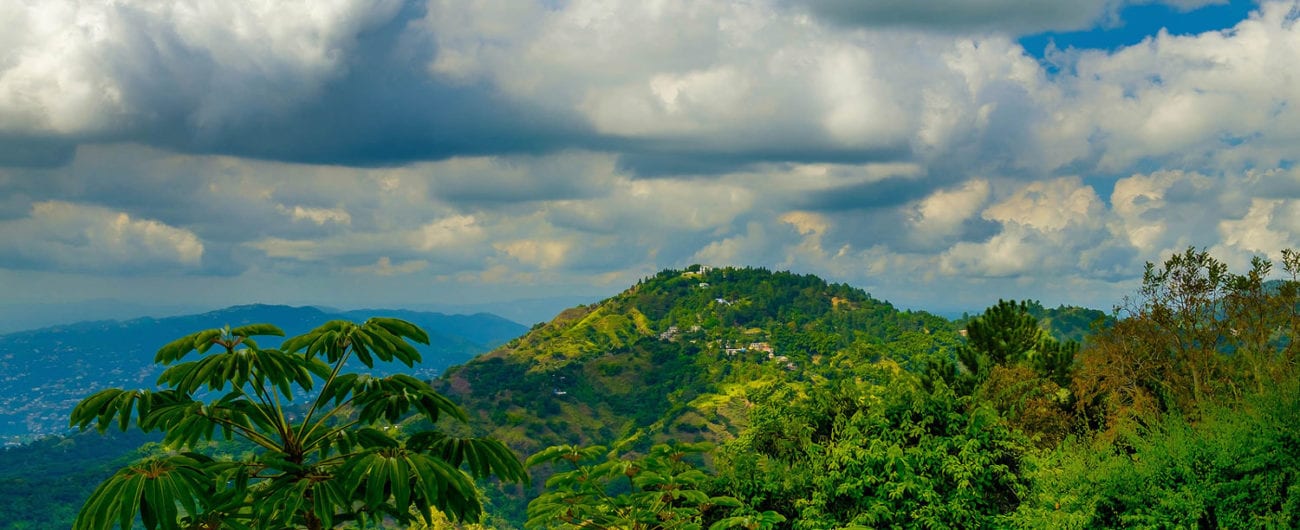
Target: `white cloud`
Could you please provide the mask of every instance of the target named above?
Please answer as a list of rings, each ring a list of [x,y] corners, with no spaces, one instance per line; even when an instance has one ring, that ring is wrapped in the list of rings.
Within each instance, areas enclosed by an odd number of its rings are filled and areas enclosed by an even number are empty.
[[[28,217],[0,223],[0,257],[12,267],[107,273],[182,270],[194,270],[203,259],[204,245],[194,233],[153,220],[136,218],[126,213],[94,206],[58,201],[46,201],[33,204]]]
[[[1143,158],[1170,158],[1178,165],[1228,162],[1227,170],[1253,166],[1274,167],[1300,138],[1300,113],[1296,110],[1300,89],[1287,74],[1300,59],[1300,28],[1293,23],[1295,2],[1264,2],[1257,14],[1226,31],[1176,37],[1163,33],[1140,44],[1109,53],[1091,51],[1076,54],[1066,68],[1074,71],[1060,83],[1070,97],[1058,104],[1064,122],[1075,123],[1076,141],[1086,141],[1089,135],[1098,136],[1106,149],[1100,164],[1107,170],[1118,171]]]
[[[564,264],[572,246],[570,242],[553,240],[548,241],[532,240],[518,240],[496,244],[495,248],[501,252],[522,263],[540,269],[553,269]]]
[[[1266,255],[1274,259],[1280,259],[1282,249],[1295,248],[1297,241],[1295,227],[1281,226],[1274,220],[1279,217],[1279,212],[1290,212],[1296,210],[1297,202],[1277,199],[1257,199],[1253,200],[1250,209],[1242,219],[1226,219],[1219,222],[1219,229],[1222,235],[1222,245],[1251,253]]]
[[[120,133],[160,121],[179,120],[198,130],[219,129],[233,122],[283,112],[318,95],[324,83],[341,73],[359,34],[392,18],[401,4],[396,0],[365,2],[344,0],[263,2],[247,1],[213,2],[190,0],[171,2],[80,2],[69,0],[8,3],[0,12],[0,21],[9,36],[0,50],[0,132],[24,134],[86,135]]]
[[[289,208],[283,205],[277,205],[277,209],[291,218],[296,221],[305,220],[313,223],[317,225],[323,225],[332,223],[346,225],[351,223],[351,216],[347,211],[341,208],[323,208],[296,206]]]
[[[915,204],[910,221],[913,228],[913,237],[924,243],[933,243],[959,234],[963,224],[980,210],[990,194],[990,186],[988,180],[978,179],[970,181],[955,189],[939,190]]]
[[[1219,186],[1214,180],[1204,175],[1179,171],[1162,171],[1146,175],[1136,174],[1116,182],[1111,197],[1112,212],[1117,216],[1114,232],[1145,254],[1154,256],[1166,251],[1177,250],[1193,244],[1206,244],[1204,238],[1215,233],[1220,216],[1217,202]]]
[[[788,2],[432,1],[423,20],[395,2],[256,3],[154,2],[78,3],[58,0],[0,5],[0,73],[0,152],[11,135],[83,142],[62,167],[0,169],[0,232],[6,236],[5,266],[89,271],[184,270],[210,274],[210,263],[233,263],[221,274],[262,274],[291,284],[311,275],[343,274],[358,282],[412,279],[487,285],[613,283],[692,261],[791,267],[917,299],[980,299],[993,289],[1025,289],[1026,294],[1085,288],[1093,295],[1133,278],[1141,262],[1196,244],[1243,255],[1294,242],[1300,231],[1300,179],[1291,167],[1300,137],[1300,90],[1290,74],[1300,62],[1296,2],[1266,2],[1259,15],[1228,31],[1186,36],[1163,35],[1111,52],[1059,52],[1052,73],[1017,45],[1016,32],[1094,24],[1131,2],[994,0],[959,5],[935,2],[816,3],[807,11]],[[402,153],[382,160],[323,157],[321,165],[180,152],[128,143],[92,143],[122,138],[203,152],[228,153],[212,134],[270,130],[268,140],[329,153],[363,144]],[[274,134],[316,110],[358,132],[358,141],[326,127],[295,135]],[[495,119],[511,134],[470,137],[474,124]],[[450,110],[461,122],[427,119],[426,107]],[[398,115],[398,125],[368,120],[371,111]],[[359,84],[368,67],[394,75]],[[1170,0],[1188,10],[1202,0]]]
[[[485,231],[473,215],[456,215],[447,217],[428,223],[417,229],[410,239],[416,248],[423,251],[429,251],[447,247],[461,245],[481,239]]]
[[[1079,179],[1071,177],[1047,181],[1032,182],[1020,188],[1010,197],[988,208],[983,214],[984,218],[1006,224],[1013,223],[1042,232],[1059,232],[1072,225],[1098,224],[1102,204],[1091,187],[1082,185]]]

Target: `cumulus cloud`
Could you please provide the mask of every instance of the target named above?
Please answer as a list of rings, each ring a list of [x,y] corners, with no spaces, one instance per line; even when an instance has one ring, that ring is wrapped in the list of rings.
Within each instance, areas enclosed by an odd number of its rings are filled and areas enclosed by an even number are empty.
[[[912,237],[922,244],[942,242],[960,234],[963,228],[989,197],[990,186],[987,180],[979,179],[970,181],[955,189],[942,189],[917,202],[914,207],[914,213],[909,220],[912,227]]]
[[[1103,297],[1140,273],[1141,263],[1194,244],[1242,257],[1296,242],[1300,180],[1293,166],[1300,125],[1297,85],[1285,74],[1300,64],[1296,1],[1274,1],[1229,30],[1182,36],[1163,34],[1112,51],[1057,51],[1050,70],[1016,44],[1019,33],[1106,25],[1126,1],[839,2],[834,0],[729,2],[334,1],[323,3],[194,2],[85,4],[58,0],[0,6],[0,86],[0,223],[6,267],[74,271],[183,271],[287,279],[339,275],[386,293],[411,280],[469,285],[621,285],[660,268],[698,262],[797,268],[900,296],[970,300],[1078,289]],[[1178,9],[1195,9],[1203,0],[1169,0]]]
[[[1060,81],[1062,97],[1055,120],[1074,133],[1073,142],[1085,142],[1094,137],[1104,151],[1097,168],[1107,171],[1122,171],[1139,160],[1159,160],[1172,166],[1193,167],[1205,166],[1237,171],[1257,167],[1275,167],[1290,156],[1288,150],[1300,136],[1300,118],[1295,103],[1300,97],[1300,89],[1284,75],[1300,57],[1300,28],[1294,24],[1295,2],[1266,2],[1250,18],[1225,31],[1175,37],[1163,32],[1139,44],[1113,52],[1078,51],[1065,67],[1074,72]]]
[[[132,273],[194,270],[200,263],[204,253],[204,244],[194,233],[153,220],[135,218],[126,213],[98,207],[59,201],[45,201],[33,204],[28,217],[0,223],[0,259],[10,268],[106,273]]]
[[[283,113],[315,95],[328,80],[341,74],[359,33],[370,30],[392,18],[401,6],[396,0],[374,2],[247,2],[89,3],[62,1],[18,3],[0,12],[9,31],[0,66],[0,119],[5,132],[88,136],[117,133],[137,127],[160,124],[156,120],[182,120],[195,131],[217,129],[267,113]]]

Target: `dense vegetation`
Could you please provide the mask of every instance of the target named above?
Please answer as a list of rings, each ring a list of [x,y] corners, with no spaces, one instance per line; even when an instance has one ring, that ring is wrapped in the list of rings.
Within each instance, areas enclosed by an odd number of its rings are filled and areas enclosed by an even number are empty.
[[[0,450],[0,530],[66,529],[70,527],[80,507],[99,482],[112,475],[114,471],[153,449],[151,443],[160,440],[160,436],[132,431],[101,436],[93,433],[47,437],[28,444]]]
[[[1300,348],[1290,340],[1300,328],[1300,257],[1284,252],[1283,280],[1272,280],[1272,263],[1257,259],[1250,270],[1236,275],[1206,252],[1190,249],[1148,268],[1140,290],[1109,316],[1097,311],[1006,300],[952,324],[922,313],[899,312],[857,290],[808,277],[750,269],[666,271],[601,304],[573,310],[494,354],[448,374],[443,386],[498,418],[498,432],[543,463],[565,453],[576,461],[595,458],[589,467],[556,465],[559,478],[537,488],[527,514],[530,527],[596,525],[646,492],[642,460],[667,444],[716,441],[707,464],[684,488],[701,492],[692,499],[735,499],[703,511],[689,502],[668,502],[648,519],[681,523],[614,526],[645,528],[722,527],[740,517],[755,527],[826,528],[928,527],[1202,527],[1295,527],[1300,525],[1300,422],[1300,383],[1295,370]],[[574,490],[573,475],[614,477],[622,470],[628,485],[622,494]],[[568,445],[573,443],[616,444],[622,452]]]
[[[530,463],[534,483],[523,489],[478,482],[491,497],[487,527],[572,528],[881,528],[885,527],[1124,528],[1300,528],[1300,345],[1291,340],[1300,330],[1300,255],[1286,250],[1279,275],[1265,259],[1236,274],[1204,251],[1189,249],[1147,269],[1139,290],[1109,315],[1090,310],[1007,300],[954,322],[920,312],[899,311],[857,289],[802,275],[753,269],[698,267],[660,273],[601,303],[571,309],[490,354],[451,370],[432,386],[478,417],[468,425],[417,423],[458,436],[486,435],[503,441]]]

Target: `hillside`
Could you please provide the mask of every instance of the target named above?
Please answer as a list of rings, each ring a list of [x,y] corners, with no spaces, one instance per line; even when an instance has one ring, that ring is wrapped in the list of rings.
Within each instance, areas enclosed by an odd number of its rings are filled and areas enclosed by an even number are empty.
[[[0,440],[10,443],[66,430],[69,411],[77,401],[96,390],[111,387],[151,387],[162,368],[152,363],[157,348],[180,336],[202,329],[262,322],[275,323],[291,337],[332,319],[360,320],[378,315],[402,317],[422,327],[430,334],[431,344],[421,350],[425,361],[412,371],[422,377],[431,378],[448,366],[465,361],[525,332],[526,327],[491,314],[453,315],[408,311],[375,310],[328,312],[317,308],[268,305],[243,305],[200,314],[155,319],[143,318],[126,321],[87,322],[0,335]],[[384,369],[407,369],[396,365]]]
[[[951,321],[923,312],[900,311],[856,288],[826,282],[814,276],[747,268],[692,267],[684,271],[666,270],[605,301],[572,308],[495,351],[448,371],[434,386],[470,411],[478,411],[484,425],[496,425],[491,432],[524,455],[551,444],[609,442],[642,429],[654,438],[723,438],[743,427],[747,418],[744,391],[777,380],[818,382],[853,375],[855,368],[886,358],[905,368],[932,354],[946,355],[960,340]]]

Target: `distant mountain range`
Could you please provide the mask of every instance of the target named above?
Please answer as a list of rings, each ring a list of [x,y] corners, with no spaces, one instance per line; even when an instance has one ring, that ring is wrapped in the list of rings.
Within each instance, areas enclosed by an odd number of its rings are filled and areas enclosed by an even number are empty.
[[[362,320],[374,316],[391,316],[411,321],[430,334],[431,344],[420,349],[425,361],[411,370],[400,364],[376,366],[378,372],[406,371],[431,380],[447,367],[464,362],[526,332],[527,327],[493,314],[453,315],[429,312],[378,309],[337,312],[319,308],[270,305],[241,305],[204,313],[163,318],[142,318],[130,320],[84,322],[0,335],[0,442],[11,443],[66,430],[69,410],[81,399],[95,390],[111,387],[137,388],[152,387],[162,368],[151,362],[158,348],[176,338],[198,330],[255,323],[269,323],[282,327],[288,336],[298,335],[332,319]],[[263,340],[263,347],[275,345]]]

